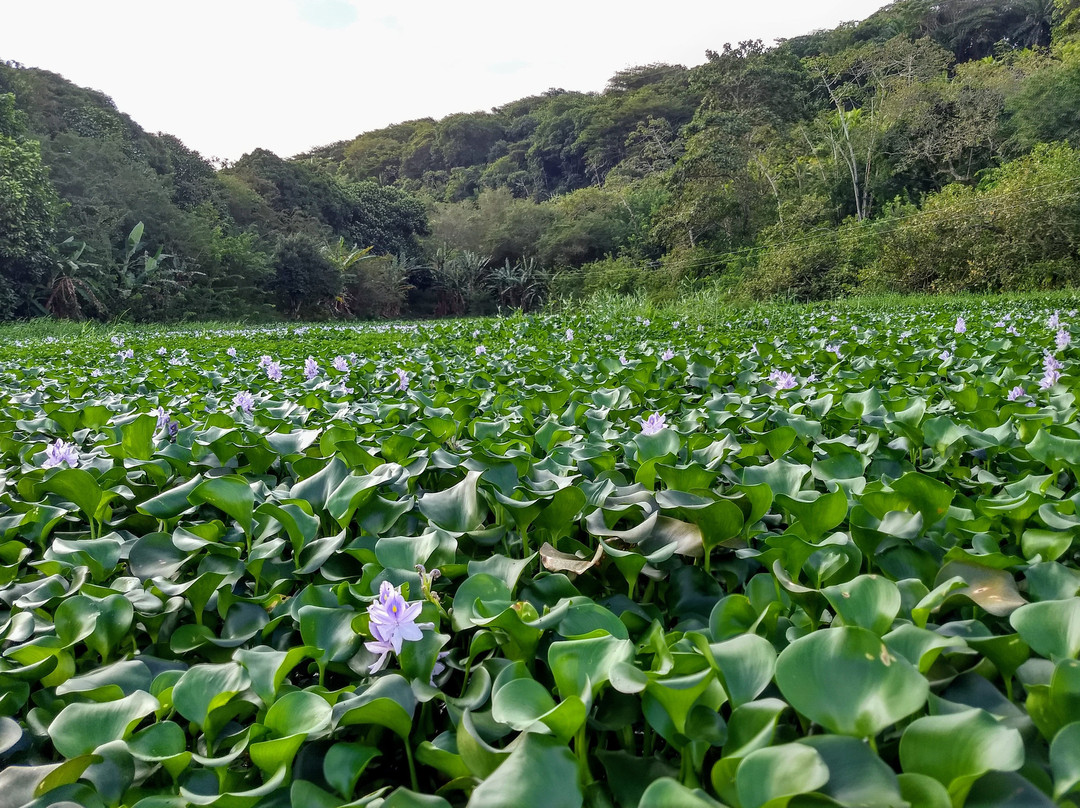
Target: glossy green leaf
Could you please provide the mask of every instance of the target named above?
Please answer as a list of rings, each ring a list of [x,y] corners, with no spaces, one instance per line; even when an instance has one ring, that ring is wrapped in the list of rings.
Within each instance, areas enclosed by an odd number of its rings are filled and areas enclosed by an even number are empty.
[[[795,641],[779,655],[776,668],[776,681],[785,698],[797,711],[835,733],[863,738],[873,736],[922,707],[929,694],[929,684],[909,662],[892,654],[884,643],[869,630],[858,627],[844,627],[816,631]],[[839,690],[846,695],[842,700],[829,696]]]

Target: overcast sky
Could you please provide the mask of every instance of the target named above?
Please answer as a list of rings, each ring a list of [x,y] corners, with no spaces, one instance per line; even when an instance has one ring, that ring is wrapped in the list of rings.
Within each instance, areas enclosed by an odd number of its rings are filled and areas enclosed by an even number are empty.
[[[656,62],[701,64],[706,50],[747,39],[775,40],[866,17],[885,4],[882,0],[621,0],[546,0],[542,3],[516,3],[511,0],[462,0],[458,2],[359,0],[0,0],[0,58],[56,71],[77,84],[103,91],[147,130],[170,132],[204,155],[234,159],[260,146],[286,156],[403,120],[486,109],[554,87],[598,92],[613,73],[626,67]]]

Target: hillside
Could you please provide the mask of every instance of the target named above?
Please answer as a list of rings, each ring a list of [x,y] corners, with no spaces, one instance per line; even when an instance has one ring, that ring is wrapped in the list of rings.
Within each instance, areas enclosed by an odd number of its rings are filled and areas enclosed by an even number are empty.
[[[0,63],[0,93],[15,96],[0,125],[10,199],[35,199],[4,227],[12,236],[0,244],[0,316],[58,315],[166,319],[247,315],[386,316],[494,311],[497,305],[530,307],[552,296],[643,290],[658,298],[709,277],[742,295],[818,298],[861,291],[946,291],[1038,288],[1071,284],[1080,274],[1075,155],[1080,79],[1075,0],[962,0],[945,4],[900,0],[867,19],[766,46],[758,41],[719,45],[699,67],[650,63],[615,73],[600,94],[554,89],[489,110],[403,122],[285,160],[260,148],[229,166],[216,167],[169,135],[147,133],[100,92],[80,88],[47,71]]]

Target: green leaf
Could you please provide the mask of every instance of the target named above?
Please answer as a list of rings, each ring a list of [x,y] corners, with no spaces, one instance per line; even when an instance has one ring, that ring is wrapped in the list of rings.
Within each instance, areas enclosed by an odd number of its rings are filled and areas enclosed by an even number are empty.
[[[547,658],[558,692],[564,699],[575,695],[587,700],[595,696],[608,680],[613,667],[619,663],[630,663],[634,657],[634,643],[609,636],[554,642],[549,646]]]
[[[749,754],[740,762],[736,771],[736,788],[742,808],[759,808],[782,798],[816,791],[829,781],[830,771],[817,751],[803,744],[792,743],[757,750]]]
[[[175,708],[184,717],[200,726],[205,728],[208,716],[212,711],[225,704],[234,696],[245,689],[250,685],[250,680],[243,668],[234,661],[218,664],[198,664],[184,672],[173,688],[172,697]]]
[[[722,804],[717,802],[699,789],[690,789],[669,776],[654,780],[641,796],[638,808],[722,808]]]
[[[330,724],[332,710],[331,705],[321,696],[305,691],[292,691],[284,695],[271,705],[263,721],[264,726],[273,733],[283,736],[298,733],[310,734],[319,731]]]
[[[206,503],[214,506],[237,521],[246,534],[251,535],[253,523],[254,496],[247,482],[242,477],[218,477],[202,481],[188,496],[188,502],[197,505]]]
[[[818,791],[845,806],[900,805],[903,801],[896,773],[864,742],[854,738],[826,735],[820,735],[800,739],[799,743],[809,746],[819,754],[830,772],[828,782]]]
[[[734,708],[752,701],[771,683],[775,670],[777,655],[773,645],[763,638],[752,634],[744,634],[719,643],[709,644],[708,649],[718,669],[721,682]]]
[[[1059,800],[1080,785],[1080,721],[1068,724],[1057,733],[1050,745],[1049,759],[1054,781],[1054,799]]]
[[[1080,652],[1080,597],[1066,600],[1045,601],[1024,605],[1012,612],[1010,622],[1027,644],[1037,653],[1049,659],[1076,658]]]
[[[776,672],[776,682],[784,696],[797,711],[834,733],[862,738],[871,737],[922,707],[930,693],[927,680],[905,659],[893,656],[881,639],[866,629],[858,627],[844,627],[818,630],[793,642],[778,657]],[[845,694],[843,699],[834,698],[837,691]]]
[[[125,739],[132,728],[147,715],[157,710],[160,705],[157,699],[142,690],[124,698],[102,703],[76,703],[65,706],[49,726],[49,736],[58,752],[68,758],[72,758],[91,753],[103,744]]]
[[[363,692],[352,698],[337,702],[333,709],[334,726],[338,727],[369,724],[387,727],[408,743],[416,701],[408,682],[401,675],[391,674],[379,678]]]
[[[576,762],[569,749],[561,742],[551,737],[528,733],[495,772],[480,783],[470,797],[467,808],[520,808],[525,805],[534,808],[581,808],[584,798],[579,784]]]
[[[103,495],[102,489],[95,478],[88,472],[80,468],[61,468],[56,471],[39,485],[40,490],[56,493],[75,504],[87,519],[93,519]]]
[[[867,629],[880,636],[889,630],[901,607],[901,598],[899,590],[895,584],[887,579],[876,575],[860,575],[850,581],[820,590],[843,621],[843,625],[860,626]]]
[[[823,494],[816,491],[800,491],[794,497],[780,492],[776,494],[776,502],[795,516],[793,527],[797,527],[804,537],[813,542],[824,536],[826,532],[840,525],[847,516],[848,500],[845,492],[839,488],[835,491]]]
[[[903,730],[899,750],[901,764],[905,772],[923,774],[933,778],[946,787],[955,804],[960,804],[977,778],[990,771],[1012,771],[1020,768],[1025,760],[1024,745],[1019,732],[1002,724],[989,713],[977,708],[950,714],[920,717]]]
[[[352,797],[357,783],[370,762],[381,754],[378,749],[360,744],[339,742],[329,748],[323,760],[323,772],[328,784],[347,800]]]
[[[477,530],[483,523],[487,509],[482,505],[478,492],[478,482],[481,472],[471,471],[457,484],[441,491],[429,492],[421,496],[418,502],[418,508],[431,524],[452,532],[467,532]]]

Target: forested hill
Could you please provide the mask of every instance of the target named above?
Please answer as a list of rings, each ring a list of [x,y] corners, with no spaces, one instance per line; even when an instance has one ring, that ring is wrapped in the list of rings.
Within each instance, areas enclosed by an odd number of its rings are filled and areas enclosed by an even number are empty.
[[[140,319],[237,316],[384,316],[486,312],[502,306],[535,307],[548,297],[643,289],[658,298],[707,276],[741,294],[817,298],[863,290],[933,291],[1033,288],[1070,284],[1080,278],[1080,160],[1072,148],[1080,122],[1080,0],[900,0],[863,21],[765,46],[760,41],[718,46],[699,67],[649,64],[617,72],[599,94],[553,90],[490,110],[399,123],[286,160],[260,149],[227,166],[214,166],[170,135],[149,135],[101,93],[78,88],[52,72],[0,63],[0,316],[113,316],[123,313]]]

